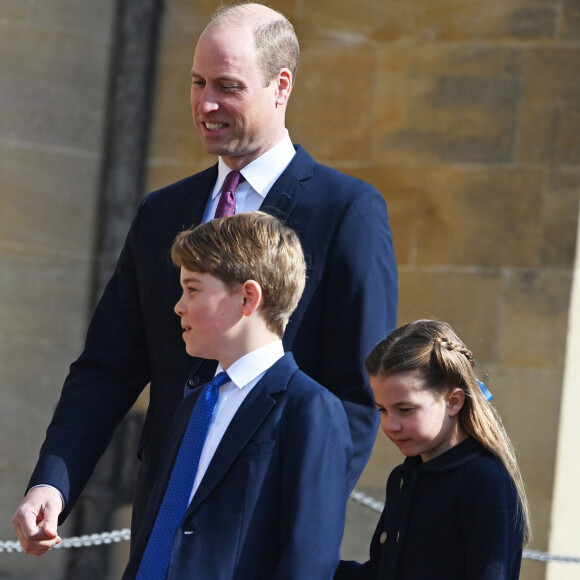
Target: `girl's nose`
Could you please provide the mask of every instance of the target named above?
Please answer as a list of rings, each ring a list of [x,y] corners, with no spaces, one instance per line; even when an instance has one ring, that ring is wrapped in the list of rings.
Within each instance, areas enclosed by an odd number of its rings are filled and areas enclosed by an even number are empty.
[[[387,416],[383,416],[382,425],[383,431],[386,433],[390,433],[397,432],[400,428],[400,423],[391,416],[385,415]]]

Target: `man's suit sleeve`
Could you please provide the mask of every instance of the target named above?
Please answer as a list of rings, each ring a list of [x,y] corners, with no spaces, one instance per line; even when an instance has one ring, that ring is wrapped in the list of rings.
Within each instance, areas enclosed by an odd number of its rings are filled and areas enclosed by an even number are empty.
[[[61,522],[66,518],[109,442],[117,425],[129,410],[149,379],[148,359],[140,305],[134,254],[134,243],[139,224],[139,213],[131,227],[114,274],[106,288],[93,316],[88,332],[84,350],[78,360],[72,364],[40,453],[40,457],[29,483],[29,488],[40,483],[50,484],[61,492],[67,504],[60,517]]]
[[[377,433],[378,419],[367,375],[361,364],[374,346],[396,328],[397,320],[398,287],[397,270],[392,238],[384,199],[372,186],[358,182],[363,190],[351,202],[344,213],[333,244],[328,253],[323,319],[326,332],[323,355],[325,374],[323,384],[329,387],[342,401],[349,421],[354,448],[349,485],[353,488],[370,456]]]

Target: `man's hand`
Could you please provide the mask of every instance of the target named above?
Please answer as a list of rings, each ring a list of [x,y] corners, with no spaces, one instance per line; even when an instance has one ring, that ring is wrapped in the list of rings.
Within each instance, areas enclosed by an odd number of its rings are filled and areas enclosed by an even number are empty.
[[[43,555],[53,547],[61,542],[61,538],[57,534],[58,517],[63,507],[60,493],[52,487],[39,486],[30,489],[13,516],[11,522],[23,549],[26,554],[37,556]]]

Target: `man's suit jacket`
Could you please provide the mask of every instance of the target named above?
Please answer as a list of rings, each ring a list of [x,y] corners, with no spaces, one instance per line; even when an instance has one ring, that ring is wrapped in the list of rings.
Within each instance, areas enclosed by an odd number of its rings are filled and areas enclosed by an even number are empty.
[[[225,433],[175,536],[168,580],[195,578],[211,580],[313,580],[331,579],[338,564],[347,497],[347,472],[351,457],[352,447],[347,418],[339,400],[299,370],[291,354],[287,354],[267,371],[242,404]],[[145,515],[143,527],[134,540],[132,552],[123,580],[134,579],[167,484],[178,449],[194,405],[202,389],[198,387],[184,401],[171,428],[155,486]]]
[[[217,363],[187,356],[182,338],[180,322],[173,309],[181,293],[178,269],[172,265],[168,252],[177,233],[201,222],[207,200],[217,178],[217,165],[149,195],[142,202],[127,237],[115,271],[93,315],[83,353],[71,367],[29,485],[49,483],[61,490],[67,504],[59,520],[65,520],[122,418],[127,413],[144,387],[150,382],[150,402],[138,452],[141,462],[133,503],[133,533],[139,526],[158,468],[162,446],[176,407],[188,390],[212,379]],[[372,395],[362,363],[366,354],[396,326],[397,296],[397,269],[384,199],[372,185],[316,163],[301,147],[268,194],[261,208],[281,218],[300,235],[308,266],[306,289],[284,335],[284,349],[292,351],[301,369],[340,398],[346,410],[353,440],[353,455],[348,484],[353,487],[372,451],[378,424]]]

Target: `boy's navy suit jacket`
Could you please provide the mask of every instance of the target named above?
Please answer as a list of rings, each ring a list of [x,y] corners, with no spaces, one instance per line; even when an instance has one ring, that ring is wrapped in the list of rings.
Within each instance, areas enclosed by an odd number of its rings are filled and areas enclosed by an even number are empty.
[[[93,315],[83,353],[71,367],[28,487],[44,482],[59,488],[67,504],[60,518],[61,523],[68,515],[118,425],[146,385],[150,382],[150,401],[138,451],[141,462],[133,500],[132,532],[138,531],[159,465],[162,447],[176,408],[188,390],[211,380],[217,363],[187,356],[179,318],[173,309],[181,294],[178,269],[171,263],[169,251],[177,233],[201,223],[206,204],[217,179],[217,165],[148,195],[141,204],[129,232],[116,269]],[[261,209],[279,217],[299,234],[308,264],[306,289],[284,335],[284,350],[292,351],[300,369],[338,396],[346,410],[353,441],[353,457],[348,484],[353,487],[368,460],[375,440],[378,423],[373,397],[362,362],[370,350],[396,327],[397,299],[397,270],[385,201],[378,191],[369,184],[315,162],[305,150],[298,146],[296,155],[267,195]]]
[[[267,580],[331,579],[338,564],[347,498],[347,472],[351,457],[352,446],[347,418],[339,400],[299,370],[291,354],[286,352],[266,373],[249,394],[229,425],[203,478],[175,538],[168,579],[199,578],[215,580]],[[134,540],[132,554],[123,580],[134,579],[168,481],[182,437],[202,386],[186,398],[177,413],[171,429],[142,529]]]

